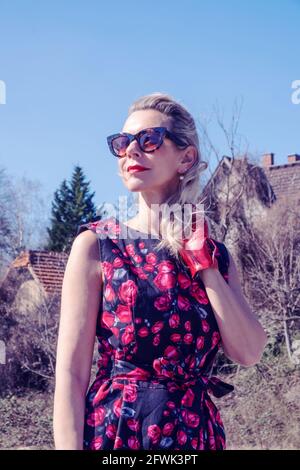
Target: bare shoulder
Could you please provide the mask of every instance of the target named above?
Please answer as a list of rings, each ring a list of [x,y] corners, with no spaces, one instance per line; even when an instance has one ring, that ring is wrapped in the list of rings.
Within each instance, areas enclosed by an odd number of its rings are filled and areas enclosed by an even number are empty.
[[[98,276],[102,277],[102,272],[100,258],[99,245],[99,241],[96,233],[91,230],[86,230],[82,232],[74,239],[70,253],[68,261],[68,265],[74,266],[74,269],[80,268],[82,272],[87,271],[91,274],[93,273]]]
[[[76,237],[73,242],[73,245],[79,246],[83,249],[87,249],[89,250],[94,248],[94,251],[97,252],[98,248],[98,239],[97,235],[94,231],[87,229],[82,232],[78,235]]]

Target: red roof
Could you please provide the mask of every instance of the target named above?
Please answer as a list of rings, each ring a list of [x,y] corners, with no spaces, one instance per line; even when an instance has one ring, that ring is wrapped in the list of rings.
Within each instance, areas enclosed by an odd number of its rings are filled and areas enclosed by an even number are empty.
[[[21,253],[11,264],[11,268],[28,268],[34,277],[43,287],[47,293],[59,293],[61,292],[64,273],[69,254],[64,253],[52,252],[32,250],[28,250]]]

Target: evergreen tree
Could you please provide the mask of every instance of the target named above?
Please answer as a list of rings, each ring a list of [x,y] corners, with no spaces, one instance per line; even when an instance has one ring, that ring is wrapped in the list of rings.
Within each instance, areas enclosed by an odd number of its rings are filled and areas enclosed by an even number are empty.
[[[65,252],[69,252],[73,241],[77,231],[78,225],[94,220],[96,220],[96,208],[93,202],[94,192],[90,194],[89,183],[85,181],[85,177],[81,167],[75,166],[70,185],[64,180],[59,188],[54,194],[54,199],[52,206],[51,227],[47,229],[49,237],[49,241],[45,249],[52,251]]]

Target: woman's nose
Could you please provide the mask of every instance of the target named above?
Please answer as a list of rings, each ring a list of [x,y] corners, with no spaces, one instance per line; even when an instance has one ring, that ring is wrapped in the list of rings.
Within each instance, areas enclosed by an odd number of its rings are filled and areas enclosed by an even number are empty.
[[[129,145],[126,150],[126,156],[137,155],[141,154],[141,150],[137,141],[135,140],[133,140]]]

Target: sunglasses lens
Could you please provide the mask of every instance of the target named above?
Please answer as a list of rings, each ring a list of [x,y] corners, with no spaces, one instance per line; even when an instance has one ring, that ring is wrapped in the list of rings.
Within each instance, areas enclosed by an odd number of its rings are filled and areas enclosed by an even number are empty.
[[[163,134],[160,130],[154,128],[150,129],[147,129],[141,132],[138,139],[140,147],[143,151],[148,152],[152,152],[159,147],[162,141]],[[132,140],[126,135],[116,135],[110,142],[110,147],[114,154],[119,157],[122,157],[126,155],[127,148]]]
[[[140,145],[143,151],[147,151],[151,152],[157,148],[161,141],[161,134],[159,131],[155,130],[149,130],[147,131],[141,135],[140,140]]]
[[[114,151],[117,155],[121,157],[125,155],[126,151],[127,148],[129,144],[129,140],[127,136],[117,136],[112,142],[112,146]]]

